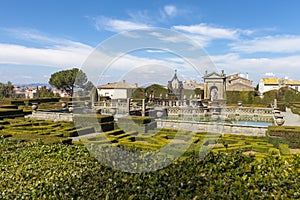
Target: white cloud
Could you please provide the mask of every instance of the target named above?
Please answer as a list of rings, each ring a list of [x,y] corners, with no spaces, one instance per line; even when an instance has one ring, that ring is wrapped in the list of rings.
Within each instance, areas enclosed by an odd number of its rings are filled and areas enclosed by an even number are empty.
[[[272,72],[267,72],[266,71],[265,76],[270,76],[275,77],[275,74]]]
[[[177,13],[177,8],[173,5],[167,5],[165,6],[164,7],[164,11],[167,15],[172,17],[176,15]]]
[[[19,45],[15,44],[0,43],[0,64],[9,64],[37,66],[48,66],[50,67],[61,68],[80,67],[83,62],[92,51],[93,47],[87,45],[82,43],[62,38],[52,37],[46,35],[34,29],[22,28],[15,29],[1,28],[4,31],[15,38],[21,39],[24,41],[28,41],[37,43],[38,45],[34,47],[32,46]]]
[[[125,20],[113,19],[101,16],[95,19],[95,26],[97,30],[106,30],[114,32],[119,32],[132,30],[148,28],[149,27],[147,24],[136,22]]]
[[[224,28],[220,28],[211,26],[204,23],[202,23],[200,24],[187,26],[183,25],[173,26],[172,28],[176,29],[174,30],[182,31],[187,33],[192,34],[199,36],[202,36],[208,39],[228,39],[233,40],[237,39],[239,34],[238,30],[228,29]]]
[[[248,41],[243,41],[232,45],[232,50],[239,52],[250,53],[260,52],[281,53],[291,53],[300,51],[300,36],[297,36],[285,35],[283,36],[270,36],[258,38]]]
[[[258,58],[243,58],[236,54],[227,54],[225,55],[211,56],[212,60],[218,68],[224,69],[226,73],[240,72],[244,73],[248,72],[250,77],[255,81],[257,81],[271,71],[279,77],[289,76],[296,80],[300,80],[300,76],[297,72],[299,68],[300,64],[300,55],[282,57],[274,58],[264,58],[266,57]]]
[[[40,66],[63,67],[72,67],[77,66],[78,68],[87,57],[93,48],[83,44],[74,42],[73,45],[65,46],[57,46],[46,48],[38,48],[28,47],[20,45],[6,44],[0,44],[0,64],[14,64],[23,65]]]

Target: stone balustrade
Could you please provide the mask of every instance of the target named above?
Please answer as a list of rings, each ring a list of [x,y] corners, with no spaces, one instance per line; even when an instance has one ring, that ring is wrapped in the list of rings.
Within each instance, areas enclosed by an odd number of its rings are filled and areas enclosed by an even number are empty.
[[[200,122],[188,121],[172,120],[168,120],[158,119],[156,120],[157,124],[157,128],[164,128],[182,130],[194,131],[194,132],[198,131],[205,132],[211,132],[223,134],[229,133],[231,134],[235,134],[253,136],[265,136],[267,129],[267,127],[263,126],[243,125],[233,124],[220,123],[212,122]]]

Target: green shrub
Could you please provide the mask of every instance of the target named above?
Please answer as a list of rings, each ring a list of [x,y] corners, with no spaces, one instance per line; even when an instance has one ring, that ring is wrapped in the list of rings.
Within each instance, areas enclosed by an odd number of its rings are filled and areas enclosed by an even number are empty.
[[[290,154],[290,150],[287,144],[279,144],[279,150],[282,155],[289,155]]]
[[[278,149],[274,148],[270,148],[268,151],[269,154],[272,155],[280,155],[280,151]]]

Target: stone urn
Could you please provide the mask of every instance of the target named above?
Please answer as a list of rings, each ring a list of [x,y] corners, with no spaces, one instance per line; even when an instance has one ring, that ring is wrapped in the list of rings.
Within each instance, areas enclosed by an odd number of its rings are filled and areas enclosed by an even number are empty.
[[[285,120],[283,119],[283,115],[279,114],[276,114],[275,117],[275,122],[278,126],[282,126],[284,124]]]
[[[85,101],[85,103],[84,103],[86,107],[89,107],[89,101]]]
[[[38,104],[37,103],[33,103],[32,106],[33,113],[34,112],[36,112],[38,107]]]
[[[237,105],[240,107],[242,106],[242,102],[240,100]]]
[[[64,109],[67,107],[67,103],[66,102],[62,102],[61,107],[62,105],[63,110]]]
[[[163,115],[164,114],[162,110],[158,110],[156,113],[157,118],[161,118]]]
[[[215,121],[219,120],[219,113],[217,112],[213,112],[211,116],[211,121]]]
[[[117,111],[117,109],[115,108],[110,108],[109,112],[113,115],[115,115]]]
[[[70,106],[68,109],[70,113],[73,113],[74,110],[73,106]]]

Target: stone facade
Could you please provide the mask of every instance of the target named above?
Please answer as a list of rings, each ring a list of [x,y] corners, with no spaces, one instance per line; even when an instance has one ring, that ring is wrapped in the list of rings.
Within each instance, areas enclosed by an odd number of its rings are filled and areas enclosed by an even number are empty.
[[[129,84],[124,80],[120,82],[108,83],[104,85],[100,86],[98,86],[98,91],[99,97],[107,97],[111,99],[124,99],[131,98],[134,91],[134,90],[138,88],[137,84]]]
[[[176,99],[180,100],[182,99],[182,95],[183,85],[182,81],[179,80],[177,76],[177,70],[175,70],[175,73],[173,77],[169,82],[168,80],[168,93],[169,97],[175,96],[176,98]]]
[[[211,101],[222,101],[226,100],[226,74],[225,76],[223,69],[221,74],[214,72],[208,74],[206,70],[204,77],[203,75],[204,83],[204,99],[207,99]]]
[[[254,87],[252,85],[252,81],[247,78],[242,77],[237,73],[235,74],[233,74],[226,77],[226,90],[229,91],[254,91]]]

